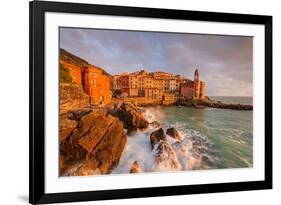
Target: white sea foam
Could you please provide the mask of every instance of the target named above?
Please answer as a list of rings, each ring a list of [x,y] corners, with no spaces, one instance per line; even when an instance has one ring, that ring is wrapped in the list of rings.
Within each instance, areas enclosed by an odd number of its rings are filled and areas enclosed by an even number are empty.
[[[151,150],[150,135],[151,133],[158,128],[153,128],[151,125],[147,130],[143,131],[138,130],[137,132],[132,135],[128,136],[128,140],[119,163],[117,167],[112,171],[113,174],[122,173],[129,173],[131,167],[134,161],[138,161],[140,166],[144,172],[164,171],[185,170],[199,169],[202,168],[202,157],[204,156],[208,157],[208,142],[207,137],[202,135],[200,132],[193,130],[185,128],[185,124],[176,122],[172,124],[166,123],[159,125],[164,129],[171,127],[175,127],[178,131],[182,139],[180,142],[171,137],[167,134],[167,141],[174,149],[170,156],[166,153],[163,154],[165,160],[160,163],[156,164],[156,158],[157,152],[155,149]],[[161,122],[165,122],[165,117],[163,113],[160,108],[156,107],[156,108],[143,108],[143,116],[150,122],[156,121]],[[175,158],[174,161],[179,164],[175,167],[171,167],[170,164],[171,158]]]

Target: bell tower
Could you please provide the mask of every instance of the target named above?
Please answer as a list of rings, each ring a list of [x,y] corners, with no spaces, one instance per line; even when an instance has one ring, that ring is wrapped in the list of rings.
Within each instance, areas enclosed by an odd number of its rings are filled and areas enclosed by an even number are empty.
[[[194,82],[197,81],[199,81],[199,72],[197,68],[194,73]]]
[[[193,99],[196,99],[200,98],[200,85],[199,72],[197,68],[194,73],[194,78],[193,93]]]

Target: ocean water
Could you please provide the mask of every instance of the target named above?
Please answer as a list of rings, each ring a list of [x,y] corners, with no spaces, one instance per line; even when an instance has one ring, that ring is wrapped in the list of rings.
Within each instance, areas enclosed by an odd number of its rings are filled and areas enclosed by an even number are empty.
[[[182,138],[180,142],[176,143],[174,139],[168,136],[168,141],[174,149],[177,158],[178,168],[169,166],[169,162],[165,163],[160,166],[155,167],[155,150],[151,150],[150,137],[150,133],[156,129],[152,127],[144,131],[139,131],[129,136],[126,146],[121,158],[118,166],[113,170],[113,174],[125,173],[129,173],[130,167],[136,159],[144,172],[186,170],[217,169],[253,167],[253,121],[252,119],[253,115],[252,111],[242,111],[210,108],[202,109],[196,109],[192,107],[185,107],[177,106],[167,107],[159,106],[154,107],[142,108],[145,118],[150,122],[156,121],[160,122],[160,126],[165,130],[171,127],[177,128]],[[244,97],[219,97],[215,99],[227,103],[232,103],[251,104],[252,99]]]

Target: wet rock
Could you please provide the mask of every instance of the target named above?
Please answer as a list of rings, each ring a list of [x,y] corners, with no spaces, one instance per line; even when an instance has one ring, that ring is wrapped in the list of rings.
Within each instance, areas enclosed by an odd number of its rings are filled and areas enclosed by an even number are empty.
[[[213,167],[214,165],[214,164],[208,157],[204,155],[204,157],[203,155],[201,159],[203,163],[209,167]]]
[[[138,131],[137,128],[132,128],[128,129],[126,134],[129,136],[134,136],[137,132]]]
[[[110,173],[113,168],[117,166],[126,143],[127,138],[124,132],[122,123],[116,118],[110,115],[97,115],[94,113],[90,113],[80,118],[79,124],[65,140],[60,142],[60,164],[64,165],[60,169],[60,176],[69,175],[77,175],[79,176],[95,174],[105,174]]]
[[[179,162],[176,154],[173,148],[169,143],[165,141],[161,141],[156,148],[155,152],[156,150],[154,169],[155,171],[172,170],[180,170],[181,168],[181,166]]]
[[[130,173],[141,173],[142,171],[141,167],[140,166],[138,161],[134,161],[134,162],[131,167],[130,169]]]
[[[170,136],[178,141],[182,140],[181,139],[181,138],[178,132],[175,128],[170,128],[166,130],[166,134]]]
[[[161,128],[151,133],[150,138],[151,145],[152,149],[153,149],[156,144],[161,141],[166,141],[167,139],[167,138],[163,129]]]
[[[150,126],[154,128],[159,128],[160,127],[160,123],[156,121],[152,121],[154,122],[149,123]]]
[[[123,122],[124,126],[124,128],[128,129],[135,128],[143,129],[147,128],[149,124],[147,120],[143,117],[141,112],[137,107],[130,103],[123,103],[119,105],[115,107],[115,109],[111,111],[111,115],[112,114],[117,117]]]

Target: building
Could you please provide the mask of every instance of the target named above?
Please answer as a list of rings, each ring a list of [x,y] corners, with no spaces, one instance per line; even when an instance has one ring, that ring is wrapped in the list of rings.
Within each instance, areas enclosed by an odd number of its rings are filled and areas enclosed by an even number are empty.
[[[128,96],[129,95],[131,97],[137,97],[139,94],[139,90],[136,88],[129,88]]]
[[[138,79],[137,75],[129,75],[129,86],[130,88],[137,89],[138,87]]]
[[[175,101],[177,100],[176,97],[176,95],[171,93],[164,93],[162,99],[162,104],[165,105],[171,105],[177,102]]]
[[[203,81],[201,81],[200,88],[200,99],[205,99],[206,97],[205,93],[206,91],[205,92],[206,88],[206,83]]]
[[[147,71],[143,70],[131,73],[126,73],[114,76],[113,78],[114,80],[113,84],[115,89],[119,89],[121,92],[123,97],[141,97],[143,102],[144,99],[146,99],[148,103],[154,100],[159,100],[164,102],[164,104],[170,104],[174,103],[177,99],[184,98],[196,100],[199,99],[205,99],[205,95],[206,83],[200,80],[199,76],[199,72],[196,68],[194,75],[194,81],[188,79],[181,76],[163,72],[156,72],[148,73]]]
[[[169,84],[169,87],[168,92],[171,93],[175,93],[177,89],[177,83],[176,79],[170,79],[168,80]]]
[[[197,99],[205,100],[205,95],[206,85],[204,81],[200,81],[199,74],[199,72],[196,68],[194,75],[193,91],[192,98],[194,100],[199,100]]]
[[[193,99],[199,99],[200,97],[200,86],[199,73],[197,69],[196,68],[194,75],[193,91]]]
[[[88,66],[83,68],[82,75],[82,79],[84,91],[90,96],[90,103],[92,104],[99,105],[103,105],[109,103],[111,100],[110,82],[110,78],[106,75],[103,73],[101,69],[97,67],[92,65],[88,65]]]
[[[111,100],[111,82],[113,81],[112,87],[117,86],[115,82],[119,77],[113,78],[103,69],[99,67],[90,64],[86,61],[74,55],[63,49],[60,49],[60,58],[59,62],[61,67],[68,69],[72,82],[81,86],[81,87],[89,97],[89,103],[97,105],[103,105],[109,103]]]
[[[182,83],[180,85],[180,96],[188,99],[192,99],[193,95],[193,81],[188,82]]]

